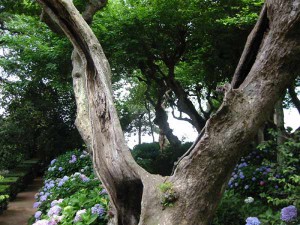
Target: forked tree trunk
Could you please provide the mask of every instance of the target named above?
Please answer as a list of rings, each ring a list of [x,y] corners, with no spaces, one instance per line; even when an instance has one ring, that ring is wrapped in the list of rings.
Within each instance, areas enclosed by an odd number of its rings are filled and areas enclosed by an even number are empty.
[[[299,0],[267,0],[262,15],[262,19],[267,25],[262,29],[258,29],[261,36],[254,41],[258,49],[252,52],[251,63],[247,63],[247,69],[242,71],[242,75],[238,81],[237,89],[230,89],[225,95],[223,104],[214,116],[209,119],[206,125],[204,135],[199,138],[187,155],[179,162],[173,175],[169,177],[154,176],[146,172],[135,163],[126,145],[113,103],[111,91],[109,66],[97,39],[70,0],[38,0],[52,19],[56,21],[72,42],[81,62],[79,75],[86,81],[86,85],[78,85],[76,100],[84,94],[87,99],[84,104],[88,113],[81,113],[89,121],[91,133],[89,138],[85,138],[90,144],[93,155],[93,160],[96,171],[109,193],[115,215],[111,223],[123,225],[143,224],[148,225],[164,225],[191,224],[208,225],[211,221],[217,206],[224,191],[233,168],[243,152],[243,147],[249,143],[272,110],[276,102],[290,83],[299,72],[300,59],[299,55],[300,45],[299,33],[300,7]],[[157,187],[164,182],[169,182],[170,188],[177,192],[177,200],[172,207],[163,208],[160,203],[163,194]],[[251,52],[251,48],[246,48],[244,56]],[[250,35],[247,46],[254,40]],[[83,124],[78,118],[76,124]],[[77,102],[79,108],[83,105]],[[246,63],[241,59],[240,64]],[[256,37],[255,31],[251,35]]]

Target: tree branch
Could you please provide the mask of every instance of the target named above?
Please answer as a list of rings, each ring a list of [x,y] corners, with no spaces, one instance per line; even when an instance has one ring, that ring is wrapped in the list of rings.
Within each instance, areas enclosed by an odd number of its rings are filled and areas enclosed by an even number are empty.
[[[267,9],[265,5],[264,5],[260,14],[260,16],[254,28],[249,35],[243,52],[238,65],[235,71],[231,84],[232,88],[236,89],[237,88],[241,85],[247,76],[251,69],[254,63],[260,47],[265,33],[268,29],[268,24]]]
[[[141,201],[143,190],[142,180],[148,173],[136,164],[126,144],[117,114],[113,101],[110,77],[110,68],[101,46],[96,37],[86,22],[78,12],[71,1],[67,0],[38,0],[48,14],[61,28],[68,37],[72,43],[81,60],[82,72],[77,74],[77,77],[83,76],[86,80],[85,87],[81,89],[87,98],[88,116],[91,126],[91,146],[93,153],[93,162],[96,173],[100,178],[111,198],[111,202],[115,215],[114,219],[116,224],[129,224],[138,223],[141,211]],[[76,106],[81,107],[80,103]]]
[[[295,90],[295,87],[291,85],[291,86],[288,87],[288,92],[294,105],[297,109],[300,115],[300,101],[297,96],[297,94]]]

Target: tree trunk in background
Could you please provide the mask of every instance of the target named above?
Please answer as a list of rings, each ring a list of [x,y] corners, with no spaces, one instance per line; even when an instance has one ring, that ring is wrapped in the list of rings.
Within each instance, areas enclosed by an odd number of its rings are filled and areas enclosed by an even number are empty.
[[[236,89],[229,89],[225,94],[223,103],[218,111],[207,122],[204,133],[187,155],[179,163],[173,175],[168,177],[163,177],[149,174],[138,166],[133,159],[126,145],[113,103],[111,91],[109,66],[98,41],[71,1],[67,0],[38,0],[52,19],[57,22],[73,44],[81,59],[83,67],[81,75],[86,78],[86,96],[88,100],[88,114],[91,126],[91,148],[93,152],[93,161],[96,172],[109,193],[114,214],[111,224],[126,225],[173,225],[177,224],[184,225],[190,224],[209,225],[221,198],[233,169],[244,150],[244,146],[250,143],[273,109],[275,104],[300,71],[300,41],[299,37],[300,27],[300,7],[299,0],[284,1],[280,0],[266,0],[263,14],[267,27],[263,31],[263,38],[258,40],[259,49],[254,51],[255,59],[246,75],[239,79],[240,83]],[[157,186],[169,181],[172,190],[177,193],[173,207],[163,208],[160,203],[164,195]]]
[[[151,118],[151,114],[150,107],[146,107],[148,114],[148,121],[150,128],[150,130],[152,138],[152,142],[154,143],[155,142],[154,131],[154,130]]]
[[[265,126],[263,126],[258,129],[257,137],[257,141],[256,145],[258,145],[265,141],[264,134],[264,130]]]
[[[155,115],[154,124],[155,124],[159,127],[160,131],[161,134],[161,131],[166,138],[167,138],[169,143],[173,146],[177,146],[181,144],[180,139],[179,141],[178,137],[173,134],[173,130],[170,127],[168,121],[168,116],[166,111],[165,110],[163,101],[162,103],[158,102],[155,107]]]
[[[295,90],[295,88],[292,84],[290,87],[289,85],[288,91],[291,98],[292,102],[297,109],[300,115],[300,101],[297,96],[297,94]]]
[[[275,104],[274,121],[274,122],[277,127],[277,133],[278,131],[277,140],[277,144],[280,145],[284,143],[284,136],[285,132],[284,121],[284,114],[283,107],[282,102],[283,104],[283,99],[281,99]]]
[[[284,114],[283,107],[282,102],[283,104],[283,100],[282,98],[275,104],[274,117],[274,122],[277,128],[277,144],[278,146],[283,144],[285,139],[285,135],[284,118]],[[280,148],[278,148],[277,151],[277,161],[280,167],[282,165],[284,158]]]
[[[176,81],[175,78],[168,78],[167,81],[168,86],[175,94],[178,100],[177,104],[178,108],[178,110],[188,115],[191,120],[191,124],[195,127],[198,133],[200,133],[207,121],[203,118],[201,116],[189,98],[187,94],[179,82]]]
[[[163,130],[160,129],[159,132],[159,143],[160,151],[162,151],[170,144],[163,131]]]
[[[143,123],[142,125],[142,119],[144,115],[145,114],[142,114],[138,116],[138,144],[141,144],[142,142],[142,127]]]

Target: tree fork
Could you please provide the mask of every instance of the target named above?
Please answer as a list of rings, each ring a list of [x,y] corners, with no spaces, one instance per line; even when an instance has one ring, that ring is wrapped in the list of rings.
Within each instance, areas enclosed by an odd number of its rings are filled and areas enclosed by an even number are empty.
[[[115,213],[114,224],[131,225],[135,224],[146,225],[164,224],[168,225],[181,224],[179,225],[191,224],[208,225],[212,220],[214,213],[224,191],[232,170],[243,152],[243,147],[251,140],[265,120],[284,91],[300,71],[300,41],[298,35],[300,31],[300,4],[299,0],[286,1],[282,0],[267,0],[265,4],[267,17],[269,22],[269,31],[263,36],[260,46],[250,70],[237,89],[230,89],[225,95],[224,102],[215,115],[208,120],[203,136],[194,144],[194,148],[179,163],[173,175],[169,177],[153,176],[137,166],[126,146],[113,103],[111,93],[109,67],[100,45],[90,29],[73,5],[70,0],[39,0],[50,17],[56,21],[72,42],[82,59],[87,61],[85,71],[89,113],[92,130],[92,148],[94,155],[94,164],[98,175],[109,193]],[[162,208],[160,202],[162,194],[157,187],[164,182],[169,182],[178,195],[173,207]]]

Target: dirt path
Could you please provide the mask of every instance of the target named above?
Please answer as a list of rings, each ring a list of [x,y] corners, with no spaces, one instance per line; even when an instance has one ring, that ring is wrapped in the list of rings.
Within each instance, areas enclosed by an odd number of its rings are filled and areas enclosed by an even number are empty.
[[[34,196],[38,190],[38,189],[42,187],[42,179],[40,178],[36,178],[32,184],[27,187],[25,191],[19,193],[14,201],[10,202],[8,206],[8,209],[1,215],[0,216],[0,225],[27,225],[27,222],[30,217],[34,214],[36,210],[32,208],[35,201]]]

